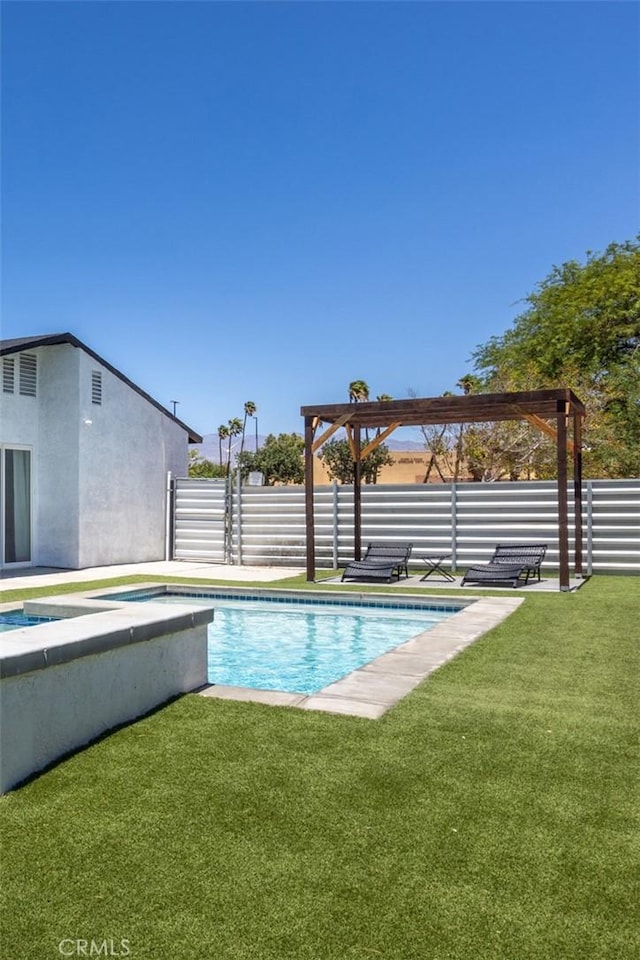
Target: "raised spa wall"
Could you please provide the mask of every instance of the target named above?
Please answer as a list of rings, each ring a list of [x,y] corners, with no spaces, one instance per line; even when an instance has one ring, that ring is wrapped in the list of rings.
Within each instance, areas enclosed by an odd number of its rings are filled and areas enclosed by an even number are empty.
[[[23,603],[25,613],[65,619],[4,632],[0,644],[0,792],[4,792],[112,728],[137,718],[177,695],[200,688],[207,683],[207,626],[213,619],[213,608],[188,603],[168,606],[151,603],[137,604],[91,599],[52,597]],[[0,609],[15,609],[15,604],[2,604]]]

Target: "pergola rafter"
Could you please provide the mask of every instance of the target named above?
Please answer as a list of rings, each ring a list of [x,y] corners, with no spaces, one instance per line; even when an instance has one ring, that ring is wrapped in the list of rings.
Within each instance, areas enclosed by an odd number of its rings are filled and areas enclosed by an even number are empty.
[[[305,421],[305,473],[307,580],[313,581],[315,577],[315,544],[313,486],[313,453],[341,427],[345,428],[354,463],[354,557],[361,559],[361,468],[363,458],[400,426],[417,426],[525,420],[556,440],[557,453],[558,529],[560,579],[560,590],[569,590],[568,469],[569,453],[573,462],[575,529],[574,569],[576,575],[582,575],[582,461],[581,454],[584,405],[568,388],[535,391],[428,398],[412,398],[404,400],[331,404],[301,407],[301,413]],[[363,429],[379,429],[379,435],[362,447],[360,434]],[[321,424],[329,425],[317,439],[316,431]],[[573,427],[573,440],[569,438],[570,423]]]

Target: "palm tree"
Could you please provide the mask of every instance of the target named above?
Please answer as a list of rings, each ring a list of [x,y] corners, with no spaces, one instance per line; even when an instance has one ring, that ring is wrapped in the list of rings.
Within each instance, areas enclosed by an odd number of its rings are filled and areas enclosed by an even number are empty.
[[[362,380],[354,380],[349,385],[349,402],[353,402],[368,401],[369,397],[369,388],[367,383]]]
[[[247,418],[255,415],[257,408],[255,403],[251,401],[247,401],[244,405],[244,417],[242,427],[242,434],[240,452],[241,455],[244,449]]]
[[[222,453],[222,444],[223,440],[228,439],[229,435],[229,428],[224,424],[219,426],[217,431],[218,435],[219,443],[219,462],[221,466],[223,462]]]
[[[349,402],[352,403],[369,400],[369,386],[364,380],[354,380],[349,385]],[[365,436],[367,444],[369,440],[368,428],[365,428]]]
[[[229,440],[227,462],[227,476],[230,472],[231,453],[232,439],[242,434],[243,428],[242,421],[238,418],[231,418],[228,423],[228,434]]]
[[[384,393],[375,397],[378,402],[389,402],[393,400],[392,396],[388,394]],[[381,428],[382,427],[378,426],[376,432],[376,437],[379,437],[381,433]]]
[[[466,427],[464,423],[460,423],[458,430],[458,435],[456,445],[456,453],[454,469],[454,482],[458,481],[464,453]],[[472,374],[466,374],[458,380],[456,386],[463,390],[465,396],[470,395],[476,391],[480,385],[480,379],[476,376]]]

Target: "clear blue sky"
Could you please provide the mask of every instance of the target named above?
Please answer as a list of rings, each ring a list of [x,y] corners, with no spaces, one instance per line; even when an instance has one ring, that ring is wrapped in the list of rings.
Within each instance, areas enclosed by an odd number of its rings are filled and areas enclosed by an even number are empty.
[[[557,264],[637,234],[639,203],[639,5],[608,2],[412,3],[3,2],[3,338],[70,331],[168,407],[177,398],[179,416],[200,433],[212,433],[251,400],[258,404],[260,433],[301,430],[300,405],[346,401],[349,381],[364,378],[375,394],[432,396],[455,387],[477,345],[507,330],[520,308],[517,303]]]

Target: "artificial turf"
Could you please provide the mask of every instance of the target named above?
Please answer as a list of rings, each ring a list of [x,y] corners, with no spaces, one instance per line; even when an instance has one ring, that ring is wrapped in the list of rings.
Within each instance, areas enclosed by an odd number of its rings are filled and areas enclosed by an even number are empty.
[[[631,880],[638,858],[636,748],[640,578],[606,577],[591,580],[576,594],[531,594],[514,615],[436,673],[378,721],[186,696],[99,741],[2,799],[2,956],[24,960],[62,956],[59,944],[81,942],[138,960],[290,960],[629,960],[637,955],[636,894]]]

